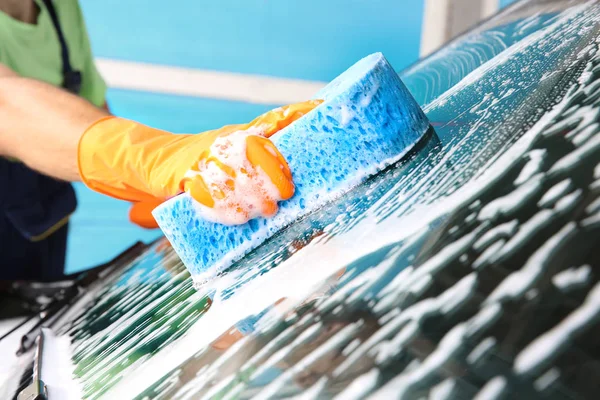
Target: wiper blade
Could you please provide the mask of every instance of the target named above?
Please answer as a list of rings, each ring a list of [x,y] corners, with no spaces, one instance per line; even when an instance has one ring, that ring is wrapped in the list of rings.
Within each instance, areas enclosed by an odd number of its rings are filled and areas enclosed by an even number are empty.
[[[43,350],[45,339],[44,330],[42,330],[40,335],[37,338],[37,346],[33,362],[33,372],[32,383],[20,392],[17,397],[17,400],[47,400],[48,398],[47,388],[41,377],[41,373],[43,357]]]

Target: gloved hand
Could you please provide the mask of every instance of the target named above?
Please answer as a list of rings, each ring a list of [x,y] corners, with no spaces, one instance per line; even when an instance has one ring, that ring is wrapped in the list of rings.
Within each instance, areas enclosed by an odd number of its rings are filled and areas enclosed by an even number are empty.
[[[130,208],[129,213],[129,220],[133,223],[143,228],[150,229],[154,229],[158,228],[158,225],[152,214],[152,211],[161,204],[165,201],[154,197],[154,199],[136,202],[133,202]]]
[[[163,201],[185,191],[206,208],[230,215],[224,223],[243,223],[258,215],[271,216],[277,211],[277,201],[289,199],[294,193],[292,177],[286,162],[268,138],[310,111],[322,102],[317,100],[281,107],[263,114],[248,124],[232,125],[195,135],[175,134],[152,128],[126,119],[111,117],[101,119],[88,128],[80,139],[78,153],[79,172],[84,183],[93,190],[116,198],[135,202],[130,217],[146,227],[156,227],[154,220],[147,213]],[[254,204],[246,202],[247,197],[259,201],[259,211]],[[245,154],[244,160],[239,156],[242,150]],[[265,182],[264,173],[270,182]],[[273,184],[278,193],[271,189]]]

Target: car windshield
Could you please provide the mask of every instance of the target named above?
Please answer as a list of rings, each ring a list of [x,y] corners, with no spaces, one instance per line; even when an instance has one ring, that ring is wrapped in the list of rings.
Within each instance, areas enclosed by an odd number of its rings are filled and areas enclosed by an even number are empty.
[[[600,287],[595,269],[600,260],[594,245],[600,244],[600,5],[595,2],[527,1],[511,7],[400,74],[433,125],[421,142],[402,160],[321,209],[292,224],[207,284],[194,289],[189,275],[165,239],[153,244],[131,263],[107,277],[60,318],[45,344],[42,380],[61,391],[57,398],[115,399],[266,398],[304,395],[308,398],[473,398],[521,397],[526,398],[593,398],[598,385],[592,377],[600,376],[599,351]],[[52,370],[53,365],[64,365],[62,374]]]

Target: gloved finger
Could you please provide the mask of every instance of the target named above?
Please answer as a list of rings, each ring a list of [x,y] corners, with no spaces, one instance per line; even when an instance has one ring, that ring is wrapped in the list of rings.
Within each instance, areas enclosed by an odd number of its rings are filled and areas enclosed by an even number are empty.
[[[262,215],[266,217],[270,217],[275,215],[278,210],[278,206],[276,201],[270,199],[266,199],[263,201],[262,208]]]
[[[158,199],[150,200],[132,203],[129,213],[129,218],[131,222],[141,227],[148,229],[154,229],[158,228],[158,225],[152,214],[151,214],[154,209],[162,203],[162,201]]]
[[[267,138],[260,136],[248,136],[246,140],[246,153],[248,161],[256,167],[260,167],[269,177],[279,191],[282,200],[287,200],[293,196],[295,188],[292,179],[292,175],[288,165],[284,158],[273,143]]]
[[[213,208],[215,204],[215,201],[210,192],[201,175],[198,174],[190,178],[185,178],[183,181],[183,189],[193,198],[200,203],[209,208]]]
[[[323,100],[310,100],[305,102],[284,106],[270,111],[258,117],[247,125],[250,127],[261,127],[264,131],[263,136],[270,137],[280,130],[286,127],[312,110],[323,102]]]

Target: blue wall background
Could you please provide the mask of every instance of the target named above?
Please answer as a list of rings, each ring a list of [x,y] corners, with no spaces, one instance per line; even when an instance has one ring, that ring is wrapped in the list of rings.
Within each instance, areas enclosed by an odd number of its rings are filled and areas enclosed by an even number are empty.
[[[181,1],[170,3],[154,0],[83,0],[82,4],[95,52],[98,56],[196,68],[304,79],[330,80],[358,59],[371,52],[382,50],[395,67],[402,68],[418,58],[423,8],[423,0],[306,0],[302,1],[260,0]],[[97,18],[109,12],[111,18]]]
[[[94,54],[99,57],[157,64],[300,79],[329,81],[366,54],[382,51],[396,69],[401,70],[418,59],[424,1],[420,0],[306,0],[302,1],[260,0],[184,0],[170,3],[156,0],[80,0],[90,36]],[[114,114],[174,132],[199,132],[232,123],[244,122],[277,105],[258,105],[217,100],[109,89],[108,102]],[[66,270],[72,272],[88,268],[109,260],[138,240],[149,241],[159,236],[161,232],[140,229],[128,222],[129,204],[94,193],[81,184],[76,184],[79,206],[71,221]],[[503,7],[512,1],[500,0]]]

